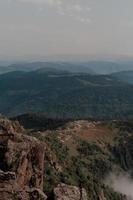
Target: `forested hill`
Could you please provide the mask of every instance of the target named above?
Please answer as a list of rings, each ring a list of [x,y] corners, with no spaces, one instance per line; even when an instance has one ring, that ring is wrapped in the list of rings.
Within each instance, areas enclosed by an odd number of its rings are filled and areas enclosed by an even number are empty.
[[[100,119],[133,118],[133,109],[132,105],[133,99],[133,86],[127,83],[123,83],[116,78],[109,75],[99,75],[80,74],[70,73],[59,70],[53,71],[38,70],[31,72],[13,72],[1,75],[0,78],[0,112],[8,115],[9,116],[13,116],[29,112],[39,112],[43,113],[49,117],[60,118],[91,118]]]

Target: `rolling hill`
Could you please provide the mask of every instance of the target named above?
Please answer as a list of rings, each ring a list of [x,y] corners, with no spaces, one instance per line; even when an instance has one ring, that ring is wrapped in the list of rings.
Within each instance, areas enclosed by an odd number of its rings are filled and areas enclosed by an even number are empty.
[[[133,86],[127,83],[124,83],[109,75],[98,75],[80,74],[70,73],[59,70],[43,71],[38,70],[31,72],[13,72],[1,75],[0,78],[0,112],[9,116],[13,116],[30,112],[40,112],[45,114],[49,117],[60,118],[87,118],[104,119],[133,118],[133,110],[132,106],[133,98]]]
[[[30,63],[21,63],[13,64],[6,66],[0,66],[0,74],[1,74],[14,71],[23,71],[27,72],[39,69],[41,69],[41,68],[45,70],[46,69],[55,69],[60,70],[69,71],[73,73],[85,73],[94,74],[95,72],[90,68],[89,67],[86,63],[77,63],[71,62],[73,63],[65,62],[32,62]]]

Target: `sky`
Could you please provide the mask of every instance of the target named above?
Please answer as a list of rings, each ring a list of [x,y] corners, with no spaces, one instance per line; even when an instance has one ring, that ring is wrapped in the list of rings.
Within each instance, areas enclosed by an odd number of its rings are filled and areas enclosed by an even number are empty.
[[[0,59],[13,59],[34,58],[38,59],[45,58],[52,58],[56,57],[59,59],[64,56],[69,57],[101,57],[112,56],[116,57],[122,56],[133,57],[133,0],[0,0]]]

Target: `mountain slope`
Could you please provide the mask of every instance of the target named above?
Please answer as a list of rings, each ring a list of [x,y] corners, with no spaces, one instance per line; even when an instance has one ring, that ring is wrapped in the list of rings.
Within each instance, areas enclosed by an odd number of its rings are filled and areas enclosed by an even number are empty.
[[[128,193],[127,191],[126,196],[122,190],[118,192],[116,188],[111,185],[113,184],[107,185],[106,180],[110,181],[110,173],[115,173],[118,180],[119,178],[119,173],[123,174],[127,172],[129,177],[132,174],[133,164],[132,145],[133,139],[133,121],[113,121],[105,122],[85,120],[71,121],[72,120],[67,121],[60,125],[57,122],[57,126],[50,130],[45,122],[42,131],[42,124],[39,131],[33,128],[25,129],[20,125],[18,121],[11,121],[4,117],[0,116],[0,186],[0,200],[8,200],[6,199],[16,200],[20,199],[27,200],[59,200],[63,198],[67,200],[75,200],[79,199],[84,200],[128,200],[133,198],[132,195],[128,197]],[[124,188],[129,192],[128,187],[125,183]],[[26,117],[24,121],[31,124]],[[43,122],[44,118],[40,114],[40,118]],[[51,119],[52,124],[55,119]],[[35,114],[33,118],[37,118]],[[26,116],[22,116],[23,120]],[[132,176],[131,176],[130,183],[132,180]],[[22,119],[20,115],[19,120]]]
[[[110,179],[109,173],[117,173],[116,177],[119,176],[119,172],[124,173],[132,174],[133,160],[132,150],[133,134],[133,121],[113,121],[105,122],[85,120],[72,121],[70,120],[63,123],[62,125],[58,126],[58,121],[56,128],[50,130],[45,122],[44,117],[40,115],[40,120],[44,121],[44,126],[42,132],[42,124],[40,127],[40,131],[36,132],[36,128],[27,129],[27,134],[31,136],[37,137],[41,142],[45,142],[47,145],[47,149],[45,162],[44,177],[45,177],[44,188],[45,193],[49,196],[53,190],[54,187],[61,182],[69,185],[73,185],[82,187],[86,189],[88,197],[88,200],[121,200],[132,199],[132,196],[128,199],[123,193],[123,195],[118,192],[111,186],[106,185],[105,180]],[[31,124],[31,118],[24,120],[25,116],[22,116],[23,121],[23,125]],[[36,115],[31,116],[35,119],[38,116]],[[21,122],[21,116],[17,119]],[[54,119],[51,119],[51,126]]]

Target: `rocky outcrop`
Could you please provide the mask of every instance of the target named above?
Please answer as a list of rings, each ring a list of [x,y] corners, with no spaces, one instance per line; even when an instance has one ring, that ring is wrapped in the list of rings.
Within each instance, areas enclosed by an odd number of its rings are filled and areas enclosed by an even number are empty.
[[[24,134],[24,129],[20,126],[18,122],[13,123],[0,115],[0,200],[46,200],[46,195],[42,192],[43,188],[43,181],[44,161],[45,145],[40,142],[36,138],[28,136]]]
[[[41,190],[37,189],[36,188],[31,190],[32,189],[28,189],[26,188],[25,190],[19,189],[13,190],[13,188],[9,187],[5,188],[0,188],[0,200],[46,200],[47,198],[47,197]]]
[[[87,196],[86,190],[82,188],[74,187],[76,186],[71,186],[64,184],[59,184],[54,190],[54,196],[55,200],[86,200],[88,199]]]
[[[104,195],[104,194],[103,190],[99,196],[99,200],[107,200]]]
[[[62,172],[62,167],[58,164],[56,157],[45,143],[40,141],[34,137],[28,136],[25,129],[20,126],[18,122],[12,122],[4,117],[0,115],[0,200],[46,200],[47,196],[43,193],[44,161],[46,158],[54,170],[58,173]],[[85,189],[67,185],[63,184],[60,184],[54,189],[52,199],[58,200],[87,200],[87,194]],[[51,199],[49,196],[48,199]]]

